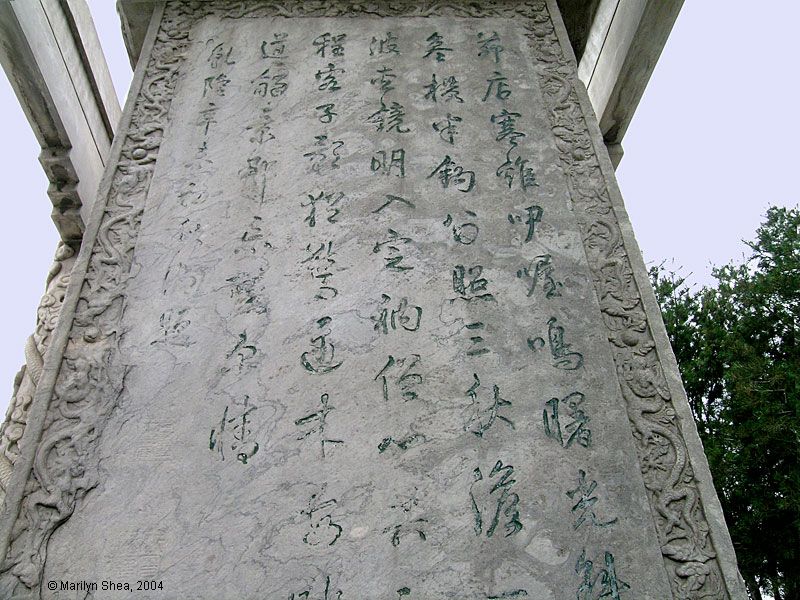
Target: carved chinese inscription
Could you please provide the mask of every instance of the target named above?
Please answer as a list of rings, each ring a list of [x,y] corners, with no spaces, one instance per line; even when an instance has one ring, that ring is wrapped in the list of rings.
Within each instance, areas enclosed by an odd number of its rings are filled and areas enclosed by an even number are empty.
[[[493,385],[490,400],[484,401],[479,400],[479,390],[481,386],[481,382],[477,374],[473,374],[474,382],[466,392],[471,401],[470,409],[471,414],[464,428],[479,437],[483,437],[486,432],[499,420],[511,429],[515,429],[514,422],[508,417],[500,413],[505,410],[503,407],[511,407],[512,403],[500,396],[500,390],[497,385]]]
[[[586,472],[579,469],[577,487],[566,492],[567,497],[577,502],[570,508],[575,518],[574,525],[575,530],[579,528],[585,523],[602,528],[610,526],[617,522],[617,517],[602,522],[597,516],[593,506],[600,500],[594,495],[597,485],[596,481],[587,482],[586,477]]]
[[[566,164],[592,155],[592,146],[576,144],[578,103],[544,106],[569,73],[541,74],[560,64],[558,47],[532,53],[551,23],[543,3],[169,2],[98,241],[49,420],[80,420],[78,407],[100,406],[99,420],[114,419],[121,436],[147,412],[147,437],[176,439],[169,459],[145,474],[108,438],[100,454],[111,485],[100,486],[84,451],[95,443],[93,423],[58,441],[38,460],[22,515],[30,522],[9,556],[18,557],[8,597],[26,597],[22,588],[35,589],[50,535],[57,561],[64,563],[64,540],[87,540],[69,518],[76,506],[100,507],[104,519],[124,518],[114,509],[130,501],[142,519],[171,523],[186,507],[201,507],[202,528],[168,537],[154,575],[196,586],[178,593],[204,599],[209,591],[207,565],[219,560],[218,579],[243,598],[259,593],[291,600],[556,597],[565,593],[581,599],[667,597],[654,552],[627,552],[627,542],[652,550],[658,543],[641,508],[649,500],[683,597],[723,598],[706,526],[691,527],[699,518],[689,470],[674,471],[676,418],[666,408],[638,423],[631,438],[621,406],[638,401],[662,405],[667,400],[610,210],[585,229],[579,199],[606,188],[594,168]],[[121,500],[115,478],[151,482],[155,507],[137,496]],[[141,139],[170,132],[157,160],[165,162],[149,192],[156,156]],[[644,478],[626,443],[654,457]],[[603,463],[610,447],[620,461],[613,484]],[[152,108],[155,96],[177,94],[177,109]],[[590,316],[592,286],[609,286],[599,297],[602,314]],[[491,582],[471,566],[479,558],[491,560]],[[109,556],[126,555],[111,537],[103,550]],[[79,356],[79,344],[103,344],[104,350]],[[108,387],[86,404],[86,388]],[[140,247],[127,230],[144,227]],[[228,495],[207,496],[224,482]],[[81,484],[84,461],[93,478]],[[620,372],[624,401],[612,373]]]
[[[303,537],[303,542],[311,546],[324,545],[333,546],[342,535],[343,528],[334,521],[333,513],[337,510],[337,500],[332,498],[324,500],[320,498],[320,494],[311,494],[307,507],[301,513],[307,520],[306,527],[307,531]]]
[[[422,541],[427,541],[427,536],[426,531],[429,527],[429,520],[420,516],[419,505],[419,500],[416,495],[417,490],[415,488],[414,495],[390,507],[393,512],[392,524],[383,529],[383,534],[389,534],[392,546],[400,546],[402,541],[408,537]]]
[[[613,600],[619,600],[623,598],[622,592],[630,589],[630,585],[617,577],[614,557],[609,551],[604,552],[602,562],[596,566],[594,561],[588,560],[584,549],[575,565],[575,572],[581,578],[581,582],[576,592],[576,597],[580,600],[593,600],[601,598],[609,598]]]
[[[251,427],[249,423],[251,413],[258,408],[250,405],[249,397],[245,396],[240,403],[235,403],[233,407],[227,405],[219,422],[216,427],[212,429],[209,439],[209,449],[217,453],[221,460],[225,460],[227,452],[232,453],[238,461],[245,465],[259,451],[259,444],[253,438]]]
[[[345,443],[344,440],[329,438],[326,433],[326,429],[329,425],[328,420],[329,414],[336,408],[330,402],[330,396],[325,392],[320,398],[318,409],[306,415],[295,420],[294,424],[299,428],[301,432],[297,438],[299,440],[305,440],[313,437],[319,443],[320,453],[323,458],[330,454],[332,448]]]
[[[498,533],[508,537],[516,534],[524,527],[520,520],[519,507],[520,499],[517,493],[511,490],[517,482],[514,478],[514,467],[510,465],[504,465],[502,461],[498,460],[493,467],[484,474],[480,467],[476,467],[472,472],[473,481],[469,492],[473,515],[473,528],[475,535],[480,536],[484,535],[489,538]]]
[[[543,416],[544,430],[546,435],[556,441],[565,448],[569,448],[575,443],[586,448],[590,447],[592,442],[591,431],[588,426],[590,419],[584,411],[585,394],[578,392],[573,392],[563,398],[553,398],[547,401]]]

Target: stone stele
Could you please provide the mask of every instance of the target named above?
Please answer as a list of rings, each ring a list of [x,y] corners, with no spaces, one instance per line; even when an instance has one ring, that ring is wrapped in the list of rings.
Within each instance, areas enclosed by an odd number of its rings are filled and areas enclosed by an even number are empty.
[[[554,2],[180,1],[156,5],[115,146],[42,369],[1,519],[1,598],[366,600],[613,599],[637,600],[745,598],[735,558],[645,270]]]

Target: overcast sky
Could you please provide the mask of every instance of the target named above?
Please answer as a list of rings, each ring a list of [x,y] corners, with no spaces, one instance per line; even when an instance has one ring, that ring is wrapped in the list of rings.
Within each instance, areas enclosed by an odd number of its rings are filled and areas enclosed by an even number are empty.
[[[672,258],[699,284],[711,284],[710,267],[740,258],[747,249],[740,240],[750,239],[770,203],[792,206],[798,204],[796,146],[800,131],[795,111],[798,101],[795,87],[797,25],[800,21],[800,3],[795,0],[760,1],[757,7],[742,0],[687,0],[623,142],[625,155],[617,174],[638,241],[648,264]],[[0,344],[0,409],[3,413],[12,389],[14,376],[24,360],[23,347],[35,324],[35,312],[58,239],[50,218],[51,205],[46,193],[47,181],[37,161],[39,147],[5,76],[0,77],[0,102],[3,142],[0,146],[0,174],[5,184],[6,217],[1,220],[0,252],[7,258],[0,263],[0,280],[7,282],[0,314],[3,334]],[[124,102],[131,77],[112,0],[89,0],[117,89]]]

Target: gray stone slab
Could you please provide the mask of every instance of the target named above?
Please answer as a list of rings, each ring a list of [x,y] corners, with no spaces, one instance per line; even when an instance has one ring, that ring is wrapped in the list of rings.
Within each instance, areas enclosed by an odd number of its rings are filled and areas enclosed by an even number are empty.
[[[154,14],[120,136],[103,188],[107,205],[96,210],[63,307],[74,320],[62,319],[47,356],[22,446],[32,449],[15,471],[0,530],[7,552],[0,588],[5,597],[128,598],[127,584],[142,598],[399,598],[435,600],[447,598],[744,598],[729,539],[632,235],[558,16],[545,2],[469,4],[406,3],[365,7],[352,3],[174,2]]]

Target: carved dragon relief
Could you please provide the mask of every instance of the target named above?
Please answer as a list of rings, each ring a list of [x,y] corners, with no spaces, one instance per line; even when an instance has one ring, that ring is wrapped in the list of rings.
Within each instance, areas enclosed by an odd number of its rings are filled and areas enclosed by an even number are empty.
[[[4,499],[15,461],[21,452],[20,441],[24,432],[29,411],[43,366],[44,355],[50,343],[50,338],[58,319],[75,259],[75,252],[72,247],[61,241],[56,250],[54,262],[48,273],[45,291],[37,310],[37,320],[34,332],[26,341],[25,350],[25,364],[15,378],[14,390],[5,421],[0,429],[0,503]]]
[[[583,242],[625,401],[637,452],[674,598],[698,600],[729,598],[713,546],[687,450],[639,293],[612,204],[575,88],[577,78],[575,66],[564,54],[545,3],[539,0],[533,17],[525,26],[529,41],[539,61],[538,72],[561,164],[581,230]]]
[[[175,86],[179,67],[184,59],[195,14],[185,2],[172,2],[166,9],[133,111],[129,128],[113,178],[107,203],[83,282],[68,343],[45,419],[43,430],[0,576],[0,596],[7,598],[39,597],[49,539],[55,530],[72,515],[78,502],[99,483],[97,444],[122,392],[127,368],[118,357],[118,329],[124,309],[125,286],[130,277],[136,238]]]
[[[533,4],[529,2],[515,2],[507,0],[484,0],[476,2],[462,2],[458,0],[398,0],[376,1],[340,0],[223,0],[211,3],[200,0],[188,0],[185,4],[201,16],[215,14],[227,19],[277,17],[297,18],[308,17],[356,17],[368,15],[380,17],[419,17],[448,16],[469,18],[494,17],[511,18],[519,16],[531,17],[533,13]]]

